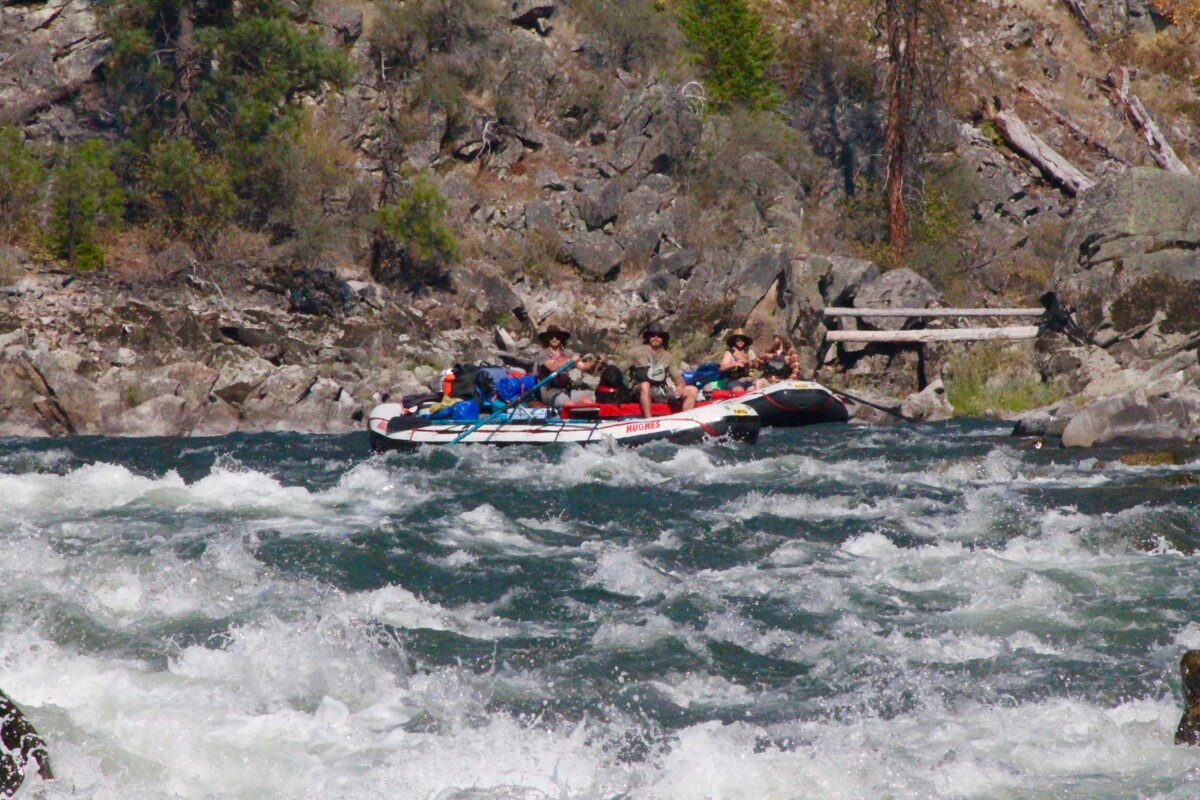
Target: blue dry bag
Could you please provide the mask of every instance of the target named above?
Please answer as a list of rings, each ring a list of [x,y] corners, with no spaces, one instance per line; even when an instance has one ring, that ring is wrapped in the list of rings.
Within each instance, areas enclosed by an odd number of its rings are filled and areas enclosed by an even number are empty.
[[[532,388],[536,383],[535,377],[530,375],[517,378],[507,377],[497,381],[496,386],[497,397],[506,403],[516,399],[520,394]]]
[[[702,364],[688,376],[688,373],[684,373],[685,382],[691,385],[702,386],[717,380],[721,379],[719,363],[709,361]]]
[[[479,405],[473,400],[463,400],[451,407],[451,418],[456,421],[477,420],[480,414]]]

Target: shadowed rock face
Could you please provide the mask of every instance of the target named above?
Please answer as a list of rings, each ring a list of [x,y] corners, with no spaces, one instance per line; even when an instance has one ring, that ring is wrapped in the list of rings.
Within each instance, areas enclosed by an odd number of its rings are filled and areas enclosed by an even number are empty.
[[[31,760],[37,763],[37,773],[45,780],[53,779],[48,750],[44,741],[21,711],[8,696],[0,691],[0,796],[12,797],[23,783],[26,775],[26,768]]]
[[[1191,650],[1183,655],[1180,666],[1182,683],[1185,696],[1185,709],[1175,735],[1175,744],[1180,745],[1200,745],[1200,650]]]

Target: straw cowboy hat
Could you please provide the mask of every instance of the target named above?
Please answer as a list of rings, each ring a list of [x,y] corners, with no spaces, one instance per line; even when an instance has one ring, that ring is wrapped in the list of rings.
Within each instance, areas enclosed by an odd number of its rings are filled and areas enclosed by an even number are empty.
[[[662,337],[664,349],[669,345],[670,335],[669,331],[658,322],[653,322],[642,330],[643,344],[649,344],[649,339],[651,334],[657,335]]]
[[[571,333],[557,326],[552,324],[544,331],[538,334],[538,339],[543,347],[549,346],[550,338],[555,336],[559,338],[561,343],[565,345],[567,341],[571,338]]]
[[[753,343],[753,338],[741,328],[736,329],[727,336],[725,340],[727,347],[732,348],[735,341],[739,339],[743,340],[748,348]]]

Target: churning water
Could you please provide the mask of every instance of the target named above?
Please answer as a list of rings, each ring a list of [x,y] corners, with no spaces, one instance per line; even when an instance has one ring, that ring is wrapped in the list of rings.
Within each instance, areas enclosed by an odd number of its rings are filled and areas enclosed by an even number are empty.
[[[1182,706],[1176,666],[1183,650],[1200,647],[1200,466],[1129,467],[1112,450],[1068,451],[1010,440],[1007,426],[963,422],[915,427],[766,430],[756,445],[454,449],[370,457],[363,436],[260,435],[188,440],[106,439],[0,440],[0,686],[21,704],[50,744],[58,781],[26,784],[21,796],[137,800],[143,798],[542,800],[549,798],[1194,798],[1200,795],[1200,750],[1171,744]]]

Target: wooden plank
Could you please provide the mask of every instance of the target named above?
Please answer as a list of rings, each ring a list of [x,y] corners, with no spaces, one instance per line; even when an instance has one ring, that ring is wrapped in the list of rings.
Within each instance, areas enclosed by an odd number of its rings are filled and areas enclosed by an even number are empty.
[[[961,341],[1018,340],[1036,338],[1040,330],[1039,326],[1008,326],[1007,327],[906,330],[894,331],[849,331],[831,330],[826,333],[825,340],[831,342],[857,342],[861,343],[880,342],[908,342],[915,343]]]
[[[872,309],[841,307],[828,307],[823,310],[823,314],[828,317],[846,316],[863,317],[971,317],[994,316],[1042,316],[1046,311],[1041,308],[956,308],[944,309],[898,308]]]

